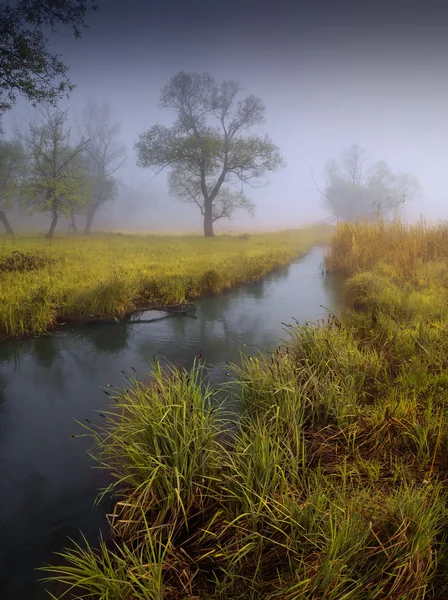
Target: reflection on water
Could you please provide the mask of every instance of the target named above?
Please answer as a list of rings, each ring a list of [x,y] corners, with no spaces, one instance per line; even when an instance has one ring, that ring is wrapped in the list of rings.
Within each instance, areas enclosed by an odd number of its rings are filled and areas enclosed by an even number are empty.
[[[104,520],[106,506],[92,507],[98,489],[105,484],[105,475],[91,467],[93,463],[86,453],[91,439],[86,437],[71,439],[70,435],[83,432],[77,421],[98,421],[97,411],[107,408],[108,397],[101,390],[108,384],[121,387],[125,384],[122,372],[134,368],[144,378],[154,355],[181,367],[189,367],[200,350],[215,382],[225,379],[225,361],[238,362],[241,351],[251,353],[274,350],[285,336],[283,324],[295,319],[303,321],[325,316],[323,306],[335,312],[339,301],[339,285],[337,280],[322,277],[320,267],[323,251],[317,248],[303,259],[253,285],[246,285],[220,297],[200,300],[193,315],[176,316],[146,324],[99,325],[63,331],[51,336],[0,345],[0,590],[2,600],[36,600],[48,597],[37,581],[35,568],[53,560],[52,552],[66,546],[68,537],[80,540],[80,529],[93,539]],[[152,319],[160,315],[152,312],[141,318]]]

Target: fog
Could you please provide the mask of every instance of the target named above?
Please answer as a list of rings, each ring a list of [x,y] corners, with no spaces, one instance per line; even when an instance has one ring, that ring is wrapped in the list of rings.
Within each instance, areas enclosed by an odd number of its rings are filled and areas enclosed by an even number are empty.
[[[137,0],[125,2],[107,0],[100,3],[101,13],[88,16],[89,28],[78,41],[63,31],[51,38],[51,49],[61,54],[70,71],[70,78],[78,85],[67,101],[60,102],[74,120],[88,100],[109,101],[121,127],[120,139],[126,144],[128,160],[116,176],[136,192],[133,201],[120,195],[114,203],[105,205],[95,218],[94,228],[148,231],[201,231],[201,216],[196,206],[183,204],[170,196],[165,172],[155,177],[151,171],[137,167],[134,146],[139,134],[155,123],[171,124],[175,116],[157,108],[161,88],[178,70],[208,72],[217,79],[239,79],[246,93],[257,94],[267,105],[267,117],[263,130],[269,134],[287,160],[287,167],[269,175],[269,186],[246,191],[256,205],[255,217],[237,211],[231,221],[223,220],[216,223],[216,231],[259,230],[296,226],[332,218],[314,187],[312,173],[319,182],[326,159],[339,156],[344,147],[354,143],[364,146],[371,161],[386,160],[394,171],[405,171],[420,179],[422,194],[407,204],[404,215],[412,222],[424,214],[428,221],[446,217],[446,176],[448,121],[448,41],[445,15],[427,4],[418,12],[413,7],[388,9],[376,4],[376,13],[348,4],[339,4],[336,11],[329,2],[314,9],[312,4],[272,3],[271,9],[246,2],[228,3],[220,8],[200,3],[168,3],[163,7]],[[36,118],[36,111],[23,100],[2,118],[6,135]],[[10,220],[23,227],[46,230],[48,218],[43,215],[28,217],[13,215]]]

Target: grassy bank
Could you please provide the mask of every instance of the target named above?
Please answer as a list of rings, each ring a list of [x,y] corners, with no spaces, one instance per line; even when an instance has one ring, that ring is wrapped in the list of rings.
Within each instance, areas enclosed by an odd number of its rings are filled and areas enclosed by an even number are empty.
[[[143,304],[177,304],[212,293],[219,293],[243,282],[255,281],[270,271],[285,265],[308,250],[315,242],[329,240],[330,228],[316,227],[301,230],[243,236],[221,236],[211,239],[189,236],[100,235],[92,237],[65,237],[48,240],[44,238],[0,237],[0,338],[47,332],[63,317],[120,315]]]
[[[273,355],[245,358],[227,394],[238,397],[243,409],[240,425],[236,431],[203,380],[204,370],[199,364],[189,372],[164,372],[155,363],[150,386],[135,381],[130,390],[116,397],[118,411],[109,415],[103,428],[94,431],[99,462],[113,473],[121,499],[116,506],[112,539],[98,553],[86,547],[67,550],[64,566],[49,568],[47,575],[75,588],[75,598],[144,599],[356,600],[448,598],[448,376],[447,319],[448,281],[443,253],[444,227],[433,229],[363,224],[338,228],[326,264],[347,274],[347,298],[351,307],[341,320],[334,318],[320,327],[293,326],[287,346]]]

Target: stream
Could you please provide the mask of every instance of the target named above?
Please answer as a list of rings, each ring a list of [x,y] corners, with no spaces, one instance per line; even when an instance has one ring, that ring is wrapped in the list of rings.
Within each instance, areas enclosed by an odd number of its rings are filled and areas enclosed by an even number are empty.
[[[340,283],[337,278],[320,274],[324,250],[318,246],[301,259],[254,284],[244,285],[224,295],[196,301],[196,313],[175,316],[156,312],[145,313],[140,319],[152,319],[151,323],[85,326],[61,330],[52,335],[0,344],[0,597],[4,600],[40,600],[49,597],[38,580],[43,575],[35,570],[45,563],[56,562],[53,553],[69,545],[68,538],[81,541],[81,530],[88,539],[95,539],[109,509],[105,504],[92,507],[99,488],[105,485],[106,474],[93,467],[94,463],[87,453],[91,442],[89,437],[69,437],[84,432],[79,422],[97,423],[100,419],[97,411],[107,410],[110,400],[103,392],[107,385],[125,387],[124,373],[134,367],[141,379],[148,377],[151,358],[156,356],[180,367],[189,367],[200,351],[215,383],[225,380],[225,361],[239,362],[240,352],[254,354],[262,350],[273,351],[287,336],[283,323],[326,318],[326,308],[336,312],[340,302]]]

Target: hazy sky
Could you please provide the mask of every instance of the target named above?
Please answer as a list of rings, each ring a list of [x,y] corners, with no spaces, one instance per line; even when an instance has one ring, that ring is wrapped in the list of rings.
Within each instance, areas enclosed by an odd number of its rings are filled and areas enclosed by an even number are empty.
[[[86,99],[109,100],[122,124],[122,137],[130,155],[122,176],[128,184],[148,186],[148,209],[141,208],[136,223],[158,228],[200,227],[200,215],[194,207],[182,205],[169,196],[164,175],[152,180],[151,172],[136,167],[133,145],[139,134],[156,122],[170,123],[172,115],[157,108],[160,89],[176,71],[208,71],[217,78],[238,78],[246,92],[259,95],[267,105],[266,131],[280,147],[288,163],[287,168],[270,176],[270,186],[249,192],[257,206],[255,219],[239,214],[230,224],[225,220],[219,228],[293,226],[328,216],[318,195],[313,189],[312,168],[318,178],[326,158],[337,157],[344,147],[355,142],[365,147],[371,160],[386,159],[394,170],[406,170],[420,179],[424,197],[409,204],[408,215],[413,219],[424,213],[428,218],[447,217],[446,174],[448,159],[448,10],[426,2],[414,7],[409,3],[322,2],[248,1],[217,2],[118,0],[100,0],[101,14],[92,14],[88,19],[90,26],[79,41],[62,31],[52,39],[52,45],[70,67],[70,76],[78,86],[68,103],[74,112],[80,111]],[[12,120],[24,124],[34,113],[22,101],[5,119],[5,125]],[[116,215],[127,214],[115,207]]]

